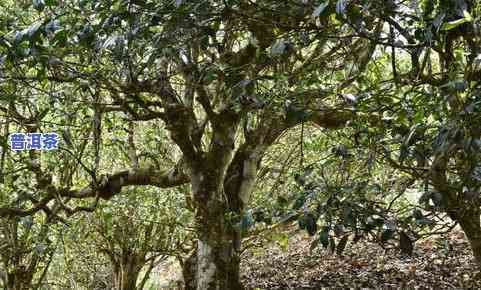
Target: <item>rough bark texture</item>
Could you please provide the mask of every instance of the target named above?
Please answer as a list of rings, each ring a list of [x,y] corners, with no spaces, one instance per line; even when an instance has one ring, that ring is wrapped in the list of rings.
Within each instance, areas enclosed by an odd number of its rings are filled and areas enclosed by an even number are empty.
[[[182,268],[182,272],[184,283],[184,289],[187,290],[195,290],[196,288],[196,277],[197,255],[197,251],[195,248],[195,250],[191,252],[189,256],[183,261],[181,261]]]
[[[461,227],[465,233],[473,252],[473,255],[475,259],[479,269],[481,270],[481,234],[480,215],[479,208],[474,208],[476,209],[471,209],[464,212],[463,216],[459,218],[459,223]]]
[[[245,142],[234,151],[232,131],[232,127],[221,128],[218,138],[214,137],[214,144],[209,153],[212,158],[206,158],[201,167],[191,168],[191,180],[196,212],[196,221],[199,236],[197,248],[196,271],[195,279],[196,289],[243,289],[240,279],[240,255],[242,235],[240,228],[233,225],[239,222],[249,201],[251,193],[257,177],[257,173],[262,157],[267,149],[288,126],[283,120],[267,115],[264,121],[259,122],[261,125],[253,130],[245,133]],[[191,277],[192,265],[185,265],[185,277]]]
[[[203,203],[198,203],[196,219],[199,229],[199,237],[197,247],[196,284],[196,289],[242,289],[239,277],[239,259],[238,254],[234,246],[235,242],[228,221],[228,206],[222,199],[222,195],[220,191],[207,192],[197,189],[193,189],[197,196],[211,196]]]
[[[7,284],[6,286],[8,290],[22,290],[31,289],[33,274],[28,272],[21,268],[15,270],[15,272],[11,273],[7,273]]]
[[[447,152],[438,155],[434,160],[431,167],[431,179],[436,190],[442,194],[442,198],[443,206],[450,218],[458,222],[462,229],[465,233],[473,252],[473,255],[480,270],[481,270],[481,230],[479,201],[475,200],[467,200],[458,194],[456,194],[456,190],[450,190],[455,187],[449,183],[447,176],[447,170],[449,158],[449,152],[454,152],[458,148],[458,144],[453,144]],[[462,192],[462,188],[458,188],[457,192]]]
[[[138,276],[142,267],[142,264],[139,264],[135,256],[125,256],[120,264],[115,265],[114,270],[114,288],[117,290],[131,290],[136,289],[136,284]]]

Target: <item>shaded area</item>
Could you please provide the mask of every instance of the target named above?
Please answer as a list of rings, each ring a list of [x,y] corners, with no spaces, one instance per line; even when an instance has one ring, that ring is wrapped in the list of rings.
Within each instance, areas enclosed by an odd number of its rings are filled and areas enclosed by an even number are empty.
[[[277,245],[249,249],[242,264],[243,279],[248,289],[318,289],[322,287],[343,287],[394,288],[428,288],[441,289],[464,288],[481,288],[481,282],[474,279],[476,272],[476,265],[473,259],[469,246],[462,232],[454,232],[446,236],[434,237],[427,240],[418,241],[412,257],[403,256],[395,249],[384,250],[382,247],[361,241],[347,248],[342,258],[331,254],[329,250],[321,249],[310,252],[309,247],[309,240],[305,234],[296,234],[289,239],[289,245],[286,252]]]

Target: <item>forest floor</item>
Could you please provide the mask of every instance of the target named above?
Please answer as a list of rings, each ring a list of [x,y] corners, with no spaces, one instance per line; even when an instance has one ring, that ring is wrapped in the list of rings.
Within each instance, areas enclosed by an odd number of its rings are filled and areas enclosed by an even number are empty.
[[[348,244],[341,258],[327,249],[321,247],[311,251],[310,246],[311,239],[306,233],[291,229],[281,231],[285,235],[291,237],[284,244],[276,242],[267,243],[250,248],[244,252],[241,265],[242,279],[247,289],[262,289],[266,290],[281,289],[291,289],[300,290],[330,288],[421,289],[481,289],[481,282],[474,278],[477,272],[469,246],[462,232],[454,231],[446,235],[433,237],[416,242],[413,255],[409,257],[401,254],[397,249],[391,249],[387,251],[378,245],[361,240],[355,244]],[[181,279],[181,268],[175,260],[169,260],[156,270],[151,276],[151,280],[155,281],[154,286],[146,289],[173,289],[177,280]]]
[[[242,264],[242,270],[243,280],[248,289],[297,289],[343,288],[412,289],[451,289],[456,288],[473,289],[481,289],[481,283],[474,278],[477,272],[470,249],[462,232],[454,231],[449,234],[422,240],[416,242],[413,256],[404,256],[396,249],[385,250],[380,246],[362,241],[352,245],[348,244],[342,257],[333,254],[327,249],[320,248],[310,251],[310,240],[305,233],[291,233],[287,249],[283,249],[276,242],[259,247],[250,248],[245,254]]]

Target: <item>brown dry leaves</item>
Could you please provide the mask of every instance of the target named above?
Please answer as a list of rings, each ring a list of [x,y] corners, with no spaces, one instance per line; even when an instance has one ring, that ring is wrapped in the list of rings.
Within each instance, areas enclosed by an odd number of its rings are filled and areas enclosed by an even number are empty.
[[[287,251],[283,251],[280,247],[273,244],[260,248],[253,248],[248,251],[243,259],[242,268],[243,279],[248,289],[319,289],[323,287],[332,288],[344,288],[348,287],[361,288],[405,288],[410,289],[417,288],[426,289],[481,288],[481,283],[473,278],[477,272],[469,247],[462,233],[454,232],[444,237],[437,237],[417,242],[412,257],[402,256],[397,249],[386,251],[377,245],[361,241],[354,245],[348,243],[343,257],[334,256],[327,250],[321,248],[310,254],[309,249],[310,238],[303,234],[297,234],[291,235]]]

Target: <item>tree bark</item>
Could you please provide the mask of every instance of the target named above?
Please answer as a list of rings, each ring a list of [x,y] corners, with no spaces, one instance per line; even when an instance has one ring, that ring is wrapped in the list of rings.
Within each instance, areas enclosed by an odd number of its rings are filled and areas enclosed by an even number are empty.
[[[241,230],[238,226],[250,197],[257,175],[259,164],[265,151],[285,129],[280,121],[269,117],[263,124],[246,137],[246,142],[237,149],[232,159],[227,162],[216,162],[216,165],[206,164],[202,167],[204,174],[191,175],[192,188],[196,207],[196,222],[199,227],[199,238],[197,247],[196,284],[196,289],[244,289],[240,280],[240,256],[242,235]]]
[[[114,286],[116,290],[132,290],[136,289],[136,284],[139,273],[142,267],[137,261],[136,256],[128,256],[123,258],[121,264],[114,266]]]
[[[182,272],[184,283],[184,290],[195,290],[196,288],[196,279],[197,253],[197,249],[196,249],[190,253],[188,257],[184,260],[179,259],[180,262],[182,267]]]
[[[22,290],[31,289],[33,276],[33,273],[28,273],[30,272],[25,271],[24,267],[20,267],[17,269],[12,273],[7,273],[7,279],[6,289],[11,290]]]
[[[199,237],[197,246],[196,285],[196,290],[219,290],[230,289],[234,290],[243,289],[240,281],[239,266],[239,254],[234,245],[239,242],[235,240],[236,235],[233,234],[232,225],[230,224],[228,205],[222,199],[221,191],[207,193],[210,198],[203,203],[198,203],[196,221],[199,228]],[[206,196],[206,192],[200,192],[197,190],[196,196]]]
[[[198,242],[196,248],[182,264],[182,270],[185,286],[185,290],[206,289],[244,289],[240,280],[240,261],[239,252],[241,241],[241,237],[238,231],[224,227],[217,222],[225,217],[219,217],[219,219],[208,222],[201,226],[202,238]],[[210,234],[213,228],[221,229],[218,231],[213,231],[221,235],[214,234]],[[201,222],[205,220],[199,217],[196,221]]]
[[[468,209],[462,213],[462,216],[458,218],[459,223],[463,231],[464,231],[469,242],[476,262],[479,270],[481,270],[481,236],[480,213],[479,208],[474,208],[472,209]]]
[[[198,269],[197,270],[198,275],[197,280],[197,290],[204,289],[232,289],[230,290],[244,289],[240,281],[239,268],[239,259],[234,250],[233,243],[226,238],[221,241],[218,239],[208,239],[199,240],[198,247],[198,257],[199,261],[197,265]]]

